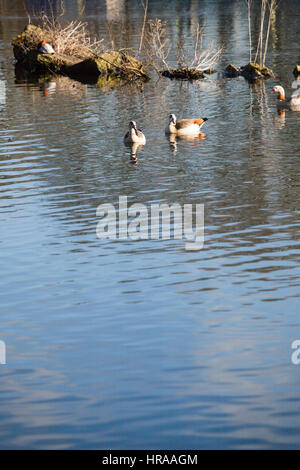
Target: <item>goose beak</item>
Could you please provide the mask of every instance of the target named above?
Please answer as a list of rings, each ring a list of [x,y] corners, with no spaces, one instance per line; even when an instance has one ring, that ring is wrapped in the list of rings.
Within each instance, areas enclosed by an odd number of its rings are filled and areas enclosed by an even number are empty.
[[[276,92],[272,89],[270,93],[270,94],[274,94]]]

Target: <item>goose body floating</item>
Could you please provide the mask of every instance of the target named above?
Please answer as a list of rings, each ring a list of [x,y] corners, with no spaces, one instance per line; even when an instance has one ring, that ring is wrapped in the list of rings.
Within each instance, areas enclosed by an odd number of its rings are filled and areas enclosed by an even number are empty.
[[[54,54],[55,52],[51,45],[49,45],[44,39],[43,41],[39,43],[38,48],[38,52],[43,53],[50,54]]]
[[[147,142],[145,136],[141,130],[137,129],[136,122],[134,121],[130,121],[129,125],[129,129],[127,133],[125,134],[124,138],[124,142],[127,144],[139,144],[143,145]]]
[[[189,119],[182,119],[177,121],[175,114],[170,114],[169,118],[169,122],[165,129],[166,134],[174,134],[180,136],[195,136],[199,134],[200,130],[203,125],[209,118]]]
[[[285,97],[285,91],[283,87],[278,85],[276,87],[275,85],[271,91],[271,94],[277,94],[277,106],[280,108],[285,108],[296,109],[294,108],[300,109],[300,92],[299,94],[295,94],[288,98]]]

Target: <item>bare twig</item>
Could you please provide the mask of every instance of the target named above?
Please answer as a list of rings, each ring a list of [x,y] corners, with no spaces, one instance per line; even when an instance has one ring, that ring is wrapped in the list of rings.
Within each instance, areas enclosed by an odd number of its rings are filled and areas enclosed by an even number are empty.
[[[145,35],[145,45],[144,49],[146,54],[150,60],[152,66],[153,66],[157,72],[162,64],[169,70],[169,66],[167,60],[170,50],[170,41],[166,37],[166,22],[159,19],[149,20],[147,23],[147,29]]]
[[[145,28],[147,15],[148,9],[148,0],[146,0],[146,4],[142,3],[144,10],[144,16],[142,30],[139,47],[138,54],[140,54],[141,53],[144,37]]]
[[[263,62],[262,65],[264,66],[265,64],[266,56],[268,48],[269,38],[270,31],[273,14],[277,6],[276,1],[277,0],[269,0],[268,4],[269,6],[269,13],[268,24],[265,42],[263,58]]]
[[[214,43],[210,43],[208,49],[203,49],[203,37],[205,25],[201,27],[198,23],[196,30],[194,38],[194,50],[192,58],[189,54],[189,50],[184,50],[184,47],[182,47],[181,54],[181,62],[185,64],[188,69],[194,69],[198,71],[208,68],[213,67],[219,60],[224,50],[223,46],[217,48]]]
[[[276,0],[260,0],[260,27],[258,40],[256,46],[256,51],[254,61],[254,63],[258,63],[258,58],[260,67],[265,67],[266,56],[268,48],[272,17],[276,8]],[[252,56],[251,52],[252,50],[251,27],[251,0],[246,0],[248,5],[248,19],[249,39],[250,61],[251,63]],[[265,21],[267,14],[268,11],[268,17],[267,30],[265,34]]]
[[[249,61],[251,64],[252,60],[252,40],[251,23],[251,4],[252,0],[246,0],[248,8],[248,27],[249,45]]]

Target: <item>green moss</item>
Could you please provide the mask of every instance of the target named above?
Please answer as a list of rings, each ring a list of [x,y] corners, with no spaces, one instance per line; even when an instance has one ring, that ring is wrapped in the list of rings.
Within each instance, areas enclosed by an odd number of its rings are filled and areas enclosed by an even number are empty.
[[[62,55],[56,54],[38,54],[37,57],[37,62],[40,69],[51,71],[54,73],[60,73],[62,70],[64,68],[74,64],[74,59],[75,61],[79,60],[74,58]]]
[[[250,63],[245,66],[241,67],[241,74],[246,78],[252,79],[265,78],[269,78],[274,77],[274,74],[272,70],[264,66],[265,67],[263,67],[256,63]]]
[[[45,73],[45,72],[54,74],[61,73],[63,68],[72,65],[77,59],[70,57],[58,54],[45,54],[39,53],[35,50],[30,50],[25,56],[22,61],[22,65],[31,72],[38,73],[38,72]]]
[[[231,64],[226,67],[225,71],[225,75],[231,78],[240,76],[240,75],[249,80],[264,79],[274,77],[273,71],[265,66],[263,67],[256,63],[248,63],[248,64],[239,68]]]
[[[129,79],[141,78],[145,79],[149,79],[149,78],[145,71],[142,63],[129,55],[115,51],[107,52],[96,58],[87,59],[76,64],[65,68],[64,72],[71,77],[88,80],[87,79],[97,80],[99,76],[106,75],[112,75],[118,77]]]

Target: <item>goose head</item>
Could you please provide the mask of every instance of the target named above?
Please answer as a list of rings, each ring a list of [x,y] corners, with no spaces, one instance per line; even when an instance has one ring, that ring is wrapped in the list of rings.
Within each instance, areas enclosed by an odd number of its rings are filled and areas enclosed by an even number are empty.
[[[169,124],[177,125],[176,124],[176,118],[175,114],[170,114],[169,119]]]
[[[277,85],[276,87],[275,85],[271,91],[271,94],[278,93],[278,99],[284,100],[285,98],[285,94],[284,90],[282,86]]]
[[[43,40],[38,44],[38,48],[40,48],[46,45],[47,44],[45,40]]]
[[[137,128],[136,123],[135,121],[130,121],[129,126],[129,128],[130,132],[133,128],[135,132],[138,137],[138,132]]]

